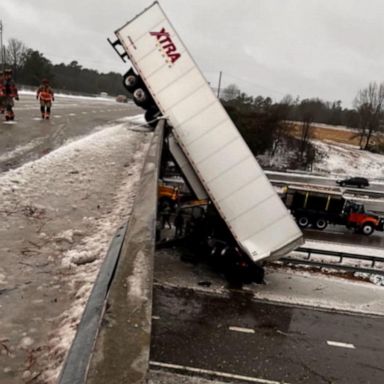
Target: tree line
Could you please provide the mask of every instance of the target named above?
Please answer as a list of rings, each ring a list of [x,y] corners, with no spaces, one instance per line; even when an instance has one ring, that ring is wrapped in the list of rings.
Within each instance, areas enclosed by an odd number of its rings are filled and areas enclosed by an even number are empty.
[[[332,125],[342,125],[356,130],[356,134],[359,139],[361,149],[384,153],[384,146],[378,139],[378,134],[384,130],[384,82],[380,84],[371,82],[368,87],[358,91],[353,104],[353,109],[343,108],[340,101],[327,102],[317,98],[301,99],[287,95],[276,103],[269,97],[258,96],[254,97],[243,92],[234,84],[227,86],[221,93],[222,103],[256,156],[267,152],[273,157],[279,147],[284,144],[296,149],[297,157],[295,166],[303,165],[305,167],[313,162],[316,155],[315,147],[311,143],[313,123],[322,123]],[[300,125],[300,138],[294,138],[290,133],[293,124]]]
[[[270,97],[259,96],[255,97],[246,94],[233,84],[225,88],[221,93],[221,101],[256,155],[268,151],[273,155],[282,144],[292,139],[287,133],[291,122],[301,122],[301,130],[299,143],[290,144],[298,148],[298,161],[307,164],[311,162],[316,154],[314,148],[310,143],[312,123],[321,123],[346,126],[355,129],[360,138],[360,145],[361,149],[384,152],[384,146],[374,139],[384,128],[384,82],[380,84],[372,82],[365,88],[358,91],[352,109],[343,108],[340,100],[330,102],[315,98],[301,100],[288,95],[278,102],[274,102]],[[122,84],[122,74],[112,72],[105,74],[92,69],[83,68],[75,59],[68,64],[54,64],[39,51],[26,47],[24,43],[16,39],[10,39],[5,47],[4,61],[6,67],[13,69],[15,81],[19,84],[30,86],[38,86],[43,78],[47,78],[53,87],[58,90],[93,95],[105,92],[111,95],[127,94]]]
[[[75,59],[68,64],[61,63],[59,64],[54,64],[39,51],[27,47],[24,43],[19,40],[11,38],[8,42],[4,50],[4,57],[5,67],[13,69],[13,77],[18,84],[29,86],[38,86],[44,78],[49,80],[52,86],[56,89],[63,91],[94,95],[104,92],[114,96],[121,94],[127,94],[122,84],[123,79],[121,74],[113,72],[106,73],[100,73],[96,70],[83,68]]]

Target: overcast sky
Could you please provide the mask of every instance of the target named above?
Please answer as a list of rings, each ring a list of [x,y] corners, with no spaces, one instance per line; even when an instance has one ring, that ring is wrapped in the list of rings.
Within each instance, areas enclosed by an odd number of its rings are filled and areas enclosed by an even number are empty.
[[[342,100],[344,107],[350,106],[358,90],[367,86],[370,81],[384,81],[384,1],[379,0],[173,0],[159,0],[163,8],[210,83],[217,86],[220,71],[223,71],[223,86],[235,83],[247,94],[269,96],[277,101],[287,94],[301,98],[319,97],[325,100]],[[27,47],[37,50],[54,63],[77,61],[84,67],[104,72],[114,71],[123,73],[128,69],[108,44],[105,38],[114,36],[113,32],[154,1],[150,0],[0,0],[0,18],[4,25],[3,37],[4,43],[10,38],[19,38]]]

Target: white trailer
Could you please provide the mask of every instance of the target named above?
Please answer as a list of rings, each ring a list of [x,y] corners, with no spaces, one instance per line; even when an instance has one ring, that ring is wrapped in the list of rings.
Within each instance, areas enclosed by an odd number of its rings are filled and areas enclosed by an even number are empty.
[[[245,142],[207,82],[157,1],[115,32],[117,39],[112,45],[122,58],[128,58],[163,116],[173,128],[172,132],[177,142],[208,195],[233,235],[239,246],[255,263],[268,258],[279,258],[302,244],[302,233],[270,183]],[[142,89],[137,89],[134,96],[145,101]],[[130,85],[128,77],[125,85]],[[124,51],[119,53],[122,46]]]

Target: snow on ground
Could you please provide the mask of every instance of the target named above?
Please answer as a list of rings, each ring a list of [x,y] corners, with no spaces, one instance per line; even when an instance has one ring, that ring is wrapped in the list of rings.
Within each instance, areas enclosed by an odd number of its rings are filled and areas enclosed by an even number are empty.
[[[55,97],[61,97],[88,100],[92,100],[107,101],[116,103],[116,101],[114,97],[90,96],[73,95],[69,94],[65,94],[57,93],[55,91]],[[21,89],[18,93],[20,94],[18,95],[31,95],[35,96],[37,91],[33,91],[25,89]]]
[[[0,268],[1,317],[0,322],[0,381],[15,384],[25,382],[54,383],[64,358],[73,338],[84,307],[110,242],[117,228],[129,218],[144,160],[152,134],[132,131],[128,127],[141,124],[143,118],[137,116],[133,125],[126,119],[115,126],[107,127],[57,149],[36,161],[25,164],[21,167],[0,175],[0,191],[2,198],[0,202],[0,249],[2,260]]]
[[[321,159],[313,165],[313,172],[318,172],[337,175],[356,176],[363,176],[372,179],[382,179],[384,176],[384,156],[366,151],[361,150],[356,146],[345,144],[328,143],[317,141],[313,141],[313,143],[317,148],[321,155]]]
[[[353,254],[374,256],[379,257],[384,259],[384,250],[380,248],[358,246],[356,245],[342,244],[329,242],[317,241],[306,240],[303,247],[320,250],[327,250],[331,251],[349,253]]]
[[[317,149],[318,155],[315,161],[312,165],[312,173],[337,179],[345,177],[362,176],[372,180],[379,181],[384,179],[384,155],[373,153],[359,149],[359,146],[328,141],[311,140],[311,142]],[[261,164],[270,168],[281,169],[290,169],[290,161],[296,158],[298,152],[294,149],[289,149],[284,146],[280,146],[272,158],[268,153],[262,155],[258,155],[257,158]]]
[[[2,198],[0,202],[0,248],[2,260],[0,271],[1,316],[0,321],[0,381],[15,384],[32,381],[35,376],[41,383],[54,383],[71,342],[93,284],[115,230],[129,218],[144,158],[151,136],[145,129],[143,115],[133,117],[120,119],[117,126],[97,128],[94,133],[64,146],[35,161],[0,175],[0,191]],[[306,303],[310,305],[351,310],[379,313],[380,293],[373,284],[352,282],[329,278],[328,282],[323,282],[325,277],[303,272],[284,273],[268,270],[268,285],[253,287],[256,298]],[[321,161],[314,165],[314,169],[330,175],[363,175],[372,178],[381,178],[384,158],[346,145],[315,142],[323,154]],[[165,264],[159,272],[167,283],[186,285],[185,277],[189,270],[194,288],[198,283],[189,264],[181,273],[173,270],[175,263]],[[380,254],[382,250],[352,247],[342,246],[344,252]],[[306,246],[342,250],[340,245],[307,242]],[[352,297],[359,299],[353,308],[348,300]],[[223,283],[218,279],[216,286],[221,289]],[[127,129],[131,122],[135,125],[133,130]],[[313,296],[318,292],[323,295],[320,299]],[[216,281],[218,276],[212,275],[210,281]]]

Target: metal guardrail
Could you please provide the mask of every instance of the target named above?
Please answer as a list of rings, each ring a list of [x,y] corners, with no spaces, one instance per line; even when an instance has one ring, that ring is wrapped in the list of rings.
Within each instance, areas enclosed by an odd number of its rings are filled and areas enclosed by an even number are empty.
[[[85,308],[73,342],[68,353],[58,380],[58,384],[68,384],[103,383],[115,384],[124,382],[137,383],[142,382],[147,373],[149,361],[150,329],[150,320],[152,301],[152,282],[153,258],[155,239],[155,228],[157,193],[158,166],[160,158],[164,122],[160,121],[157,127],[145,162],[141,179],[141,188],[146,188],[147,192],[137,196],[129,222],[120,227],[112,241]],[[120,350],[108,351],[111,356],[104,356],[106,360],[98,358],[94,363],[94,356],[98,348],[104,352],[104,342],[110,342],[119,346]],[[134,278],[137,285],[144,291],[141,297],[132,299],[127,289],[130,278]],[[137,265],[143,259],[137,260],[138,254],[147,258],[145,271],[138,270]],[[114,328],[111,323],[122,329],[111,336],[108,331],[103,333],[105,323],[109,324],[108,330]],[[142,237],[139,245],[135,244],[135,237],[138,231],[142,231]],[[129,337],[125,338],[127,328],[130,328]],[[107,318],[110,312],[114,316],[113,320]],[[123,312],[123,325],[120,320],[121,312]],[[124,354],[124,348],[130,351]],[[123,366],[121,362],[122,357],[124,361]],[[115,360],[111,365],[110,360]],[[139,356],[140,362],[136,362]],[[103,340],[99,343],[101,336]],[[142,208],[146,205],[147,209]]]
[[[123,383],[140,384],[145,383],[149,367],[149,357],[151,337],[152,292],[153,280],[157,201],[158,177],[164,127],[164,120],[160,120],[156,128],[143,170],[140,181],[139,193],[136,197],[127,232],[123,244],[119,261],[108,297],[107,307],[92,356],[87,377],[86,384],[119,384]]]
[[[373,256],[369,255],[355,254],[343,252],[322,250],[315,249],[303,247],[298,248],[294,251],[297,252],[304,253],[308,256],[304,259],[299,259],[292,257],[286,257],[279,259],[285,263],[289,263],[298,265],[302,264],[320,267],[335,268],[335,269],[373,274],[384,275],[384,269],[380,269],[374,268],[376,263],[380,262],[384,264],[384,257]],[[342,264],[345,259],[371,261],[371,268],[362,267],[358,267],[349,265]],[[318,255],[330,257],[338,257],[339,259],[338,263],[327,263],[311,260],[311,255]]]
[[[69,351],[58,381],[59,384],[77,384],[84,383],[89,365],[90,357],[92,353],[105,307],[106,301],[110,286],[114,276],[125,234],[129,225],[127,223],[119,228],[111,243],[105,259],[100,270],[87,303],[73,342]]]

